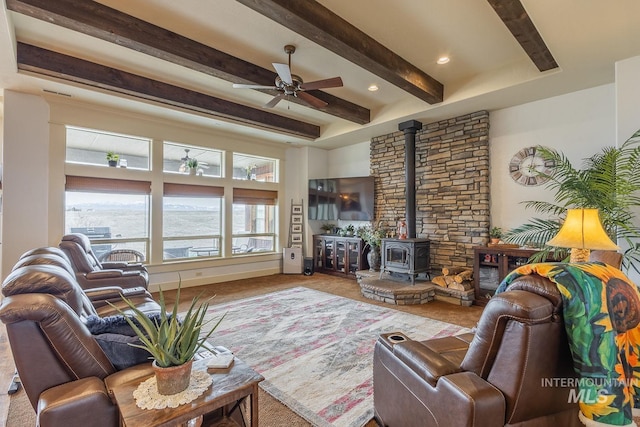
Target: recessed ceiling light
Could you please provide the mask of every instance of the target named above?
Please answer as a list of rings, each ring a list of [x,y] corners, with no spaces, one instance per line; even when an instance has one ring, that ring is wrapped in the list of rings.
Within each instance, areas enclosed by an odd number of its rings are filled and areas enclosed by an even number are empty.
[[[379,90],[379,87],[375,84],[371,84],[368,88],[369,91],[374,92]]]
[[[450,60],[451,59],[447,56],[443,56],[439,58],[438,57],[437,64],[442,65],[448,63]]]

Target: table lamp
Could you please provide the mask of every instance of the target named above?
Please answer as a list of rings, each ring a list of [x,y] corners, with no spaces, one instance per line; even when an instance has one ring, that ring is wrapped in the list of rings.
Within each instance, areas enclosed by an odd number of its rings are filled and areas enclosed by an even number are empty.
[[[571,248],[570,263],[589,261],[590,250],[616,250],[620,249],[609,237],[605,231],[600,220],[598,209],[590,209],[580,208],[578,209],[568,209],[566,218],[557,235],[547,243],[547,245],[560,247]]]

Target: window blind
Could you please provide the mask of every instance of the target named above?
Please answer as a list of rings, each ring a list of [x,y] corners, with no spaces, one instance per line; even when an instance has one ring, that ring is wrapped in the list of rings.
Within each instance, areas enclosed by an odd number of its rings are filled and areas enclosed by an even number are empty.
[[[233,193],[233,204],[258,205],[276,205],[278,195],[277,191],[264,190],[248,189],[234,188]]]
[[[215,186],[191,185],[186,184],[164,183],[164,196],[175,197],[222,197],[224,194],[224,188]]]
[[[117,179],[100,178],[80,176],[66,176],[65,191],[84,192],[114,193],[127,194],[151,194],[151,183],[148,181],[140,181]]]

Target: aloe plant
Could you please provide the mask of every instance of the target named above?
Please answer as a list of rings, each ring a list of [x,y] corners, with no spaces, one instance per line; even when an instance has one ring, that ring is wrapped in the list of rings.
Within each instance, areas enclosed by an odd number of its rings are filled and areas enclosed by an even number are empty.
[[[555,191],[554,202],[536,201],[524,202],[527,208],[531,208],[540,213],[545,214],[549,218],[534,218],[529,222],[508,231],[503,238],[506,242],[524,245],[532,245],[542,249],[531,258],[534,262],[542,260],[551,252],[556,259],[561,259],[567,256],[568,250],[546,246],[546,242],[556,235],[568,208],[597,208],[605,230],[611,239],[625,241],[628,247],[623,254],[623,270],[632,267],[639,272],[640,258],[640,231],[635,213],[640,205],[640,130],[619,147],[606,147],[600,152],[584,160],[583,169],[575,169],[565,155],[539,146],[539,151],[545,159],[555,161],[556,165],[549,174],[539,174],[549,178],[545,188]]]
[[[133,313],[132,317],[136,320],[138,324],[125,314],[125,319],[135,332],[142,344],[129,344],[148,351],[155,360],[159,367],[178,366],[190,361],[201,348],[211,350],[207,345],[207,340],[219,325],[225,315],[221,316],[209,331],[203,334],[203,328],[215,319],[204,320],[205,316],[209,307],[210,298],[204,302],[200,303],[202,293],[193,299],[187,312],[179,318],[178,307],[180,299],[181,285],[179,284],[174,305],[170,317],[167,313],[164,295],[161,288],[159,293],[160,319],[151,319],[134,305],[130,300],[123,296],[123,299]],[[125,313],[118,309],[119,313]]]

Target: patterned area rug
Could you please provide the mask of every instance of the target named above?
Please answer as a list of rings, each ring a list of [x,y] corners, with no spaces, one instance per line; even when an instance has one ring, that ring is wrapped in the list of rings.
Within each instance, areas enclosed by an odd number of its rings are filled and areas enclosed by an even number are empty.
[[[420,340],[457,334],[469,330],[458,326],[301,287],[214,306],[209,311],[216,316],[227,311],[225,318],[211,339],[215,345],[224,345],[265,377],[262,388],[315,426],[331,426],[360,427],[373,418],[372,354],[375,342],[380,333],[402,331],[412,338]]]

